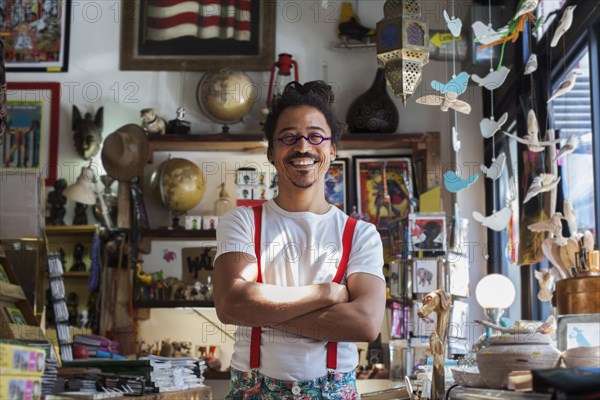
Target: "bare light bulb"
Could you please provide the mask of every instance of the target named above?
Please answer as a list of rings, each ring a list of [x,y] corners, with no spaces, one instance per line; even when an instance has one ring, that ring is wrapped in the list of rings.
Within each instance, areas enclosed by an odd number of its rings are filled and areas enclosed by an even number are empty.
[[[477,285],[475,294],[477,302],[483,309],[496,308],[505,309],[511,306],[514,301],[516,293],[514,285],[508,277],[498,274],[490,274],[481,279]]]

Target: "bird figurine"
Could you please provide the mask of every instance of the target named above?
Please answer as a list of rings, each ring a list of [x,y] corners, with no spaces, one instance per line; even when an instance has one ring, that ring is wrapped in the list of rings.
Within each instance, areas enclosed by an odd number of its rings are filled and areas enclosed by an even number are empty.
[[[573,13],[577,5],[567,6],[564,11],[560,21],[553,35],[550,45],[551,47],[555,47],[558,43],[560,39],[570,28],[572,24],[573,20]]]
[[[493,118],[484,118],[480,123],[480,130],[483,137],[487,139],[495,135],[495,133],[501,129],[501,128],[506,122],[508,118],[508,113],[505,112],[497,122]]]
[[[558,97],[562,96],[568,93],[572,90],[575,85],[577,77],[583,75],[580,71],[571,71],[568,75],[566,79],[560,83],[558,87],[555,89],[551,96],[547,101],[548,104]]]
[[[476,74],[471,74],[471,79],[475,82],[481,87],[482,86],[489,90],[493,90],[499,88],[503,84],[511,70],[503,65],[499,70],[495,70],[491,72],[483,78],[482,78]]]
[[[566,142],[560,149],[553,161],[557,161],[558,160],[562,157],[564,157],[572,153],[578,148],[580,140],[578,135],[573,134],[571,135],[570,135]]]
[[[506,228],[512,216],[512,209],[507,206],[499,211],[494,213],[487,217],[476,211],[472,213],[474,219],[479,222],[482,226],[486,227],[495,231],[501,231]]]
[[[480,21],[475,21],[472,25],[472,29],[474,34],[475,42],[481,44],[486,45],[491,43],[502,37],[507,36],[509,29],[508,25],[505,26],[496,31],[489,26]]]
[[[534,273],[535,278],[538,282],[539,286],[539,291],[537,297],[540,301],[545,302],[551,301],[553,296],[552,291],[552,285],[554,280],[552,275],[548,269],[542,269],[540,270],[535,270]]]
[[[447,84],[443,84],[437,80],[433,80],[431,83],[432,88],[436,90],[442,94],[446,94],[448,92],[453,92],[458,96],[462,94],[466,91],[467,86],[470,75],[466,72],[462,72],[451,79]]]
[[[595,247],[595,238],[593,233],[589,230],[585,230],[583,234],[583,247],[589,252],[593,251]]]
[[[572,202],[568,199],[564,199],[563,204],[564,219],[566,220],[570,231],[572,235],[576,234],[578,230],[577,224],[576,213]]]
[[[470,114],[471,110],[471,106],[467,103],[463,101],[457,99],[456,93],[449,91],[442,96],[438,95],[426,95],[416,99],[416,103],[419,104],[435,106],[440,106],[442,111],[447,112],[451,108],[455,110],[464,114]]]
[[[453,126],[452,129],[452,141],[453,149],[456,153],[457,152],[459,151],[461,147],[461,143],[459,139],[458,138],[458,132],[455,126]]]
[[[526,203],[534,197],[541,193],[550,191],[556,187],[559,182],[561,178],[551,174],[543,173],[538,176],[534,178],[522,203]]]
[[[368,28],[362,25],[358,16],[354,12],[352,8],[352,3],[348,2],[342,2],[337,32],[338,37],[346,44],[351,39],[360,42],[368,42],[369,39],[375,37],[376,33],[375,29]]]
[[[536,71],[538,67],[537,55],[533,53],[529,56],[525,66],[524,75],[529,75]]]
[[[534,152],[539,152],[543,151],[545,146],[551,146],[561,142],[560,140],[542,141],[539,140],[539,127],[535,113],[531,108],[528,114],[528,134],[521,138],[513,134],[508,133],[503,131],[504,134],[517,141],[528,146],[529,151]]]
[[[461,32],[462,26],[462,21],[458,18],[454,16],[450,17],[445,9],[444,11],[443,9],[443,15],[447,25],[448,29],[454,37],[459,37]]]
[[[516,14],[513,18],[513,20],[517,20],[518,19],[522,16],[526,14],[531,13],[536,9],[539,3],[539,0],[524,0],[521,5],[517,11]]]
[[[492,163],[488,168],[484,164],[480,164],[480,168],[486,177],[493,180],[497,180],[501,176],[505,166],[506,160],[506,156],[503,151],[496,159],[492,159]]]
[[[565,219],[561,212],[555,212],[550,218],[528,225],[527,227],[530,231],[535,232],[549,232],[556,236],[562,237],[562,223],[561,221]]]
[[[455,193],[464,189],[465,189],[471,185],[478,179],[479,175],[476,173],[472,175],[466,179],[463,179],[453,171],[447,171],[443,176],[446,189],[450,192]]]

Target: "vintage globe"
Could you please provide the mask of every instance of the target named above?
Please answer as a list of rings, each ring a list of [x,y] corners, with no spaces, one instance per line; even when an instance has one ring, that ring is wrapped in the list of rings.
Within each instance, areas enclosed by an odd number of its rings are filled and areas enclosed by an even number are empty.
[[[165,161],[160,164],[153,173],[151,177],[151,187],[153,192],[161,202],[165,208],[175,213],[183,213],[195,207],[202,199],[205,189],[205,178],[200,168],[195,164],[187,159],[177,158],[173,158]]]
[[[200,108],[211,119],[224,124],[228,124],[240,122],[243,117],[250,112],[253,105],[257,97],[257,88],[248,75],[241,71],[231,70],[226,69],[216,72],[206,73],[198,84],[196,94],[196,99]]]

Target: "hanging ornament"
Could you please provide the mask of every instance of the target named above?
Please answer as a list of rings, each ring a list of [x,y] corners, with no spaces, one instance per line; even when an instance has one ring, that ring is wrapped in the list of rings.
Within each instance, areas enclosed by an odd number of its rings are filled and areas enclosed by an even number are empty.
[[[446,92],[446,94],[442,96],[438,95],[426,95],[421,97],[416,100],[416,103],[419,104],[435,106],[440,106],[441,110],[445,112],[450,108],[465,114],[470,114],[471,110],[471,106],[467,103],[463,101],[457,99],[456,93],[452,92]]]
[[[565,219],[561,212],[555,212],[550,218],[531,224],[526,227],[533,232],[547,232],[552,234],[556,239],[555,243],[561,246],[567,245],[567,239],[563,237],[562,232],[562,223],[561,221]]]
[[[455,126],[453,126],[452,129],[452,141],[453,149],[456,153],[457,152],[459,151],[461,147],[461,143],[459,139],[458,138],[458,132]]]
[[[495,231],[501,231],[506,228],[512,216],[512,209],[508,206],[495,213],[487,217],[476,211],[472,213],[474,219],[479,222],[482,226],[486,227]]]
[[[558,160],[562,157],[566,156],[572,153],[578,148],[580,141],[579,137],[577,135],[573,134],[568,138],[566,143],[561,147],[558,153],[554,158],[553,161],[557,161]]]
[[[447,12],[448,11],[444,10],[443,13],[444,18],[446,22],[448,29],[454,37],[459,37],[461,32],[462,26],[462,21],[458,18],[454,16],[450,17]]]
[[[500,130],[501,128],[506,122],[508,118],[508,113],[504,113],[497,122],[493,118],[484,118],[480,123],[480,130],[483,138],[488,139],[493,136],[494,136],[496,132]]]
[[[476,73],[471,75],[471,79],[475,82],[481,87],[482,86],[489,90],[493,90],[499,88],[503,84],[511,70],[503,65],[499,70],[492,71],[487,75],[483,78],[479,77]]]
[[[557,138],[557,140],[546,141],[540,142],[539,137],[539,127],[535,113],[533,110],[529,110],[528,117],[528,134],[522,138],[507,132],[503,132],[504,134],[517,141],[528,146],[529,151],[534,152],[539,152],[543,151],[545,146],[551,146],[561,142]]]
[[[537,55],[533,53],[529,56],[525,66],[524,75],[529,75],[537,70],[538,66]]]
[[[583,75],[580,71],[571,71],[568,75],[565,81],[561,82],[557,88],[548,100],[547,103],[551,102],[558,97],[562,96],[568,93],[572,90],[575,85],[577,77]]]
[[[526,14],[533,13],[533,11],[537,8],[539,1],[540,0],[526,0],[521,3],[521,4],[519,8],[516,13],[515,17],[512,19],[517,19]]]
[[[534,178],[528,190],[524,200],[523,199],[523,204],[527,203],[531,199],[541,193],[550,191],[554,189],[560,181],[561,177],[558,177],[552,174],[543,173],[538,176]]]
[[[509,30],[508,25],[505,26],[496,31],[489,26],[480,21],[475,21],[472,25],[472,29],[474,34],[475,42],[480,44],[485,45],[489,44],[507,35]]]
[[[501,176],[505,166],[506,158],[505,153],[501,153],[497,158],[492,159],[492,163],[489,168],[483,164],[479,165],[481,170],[488,179],[497,180]]]
[[[443,176],[446,189],[450,192],[455,193],[465,189],[477,181],[479,175],[476,173],[472,175],[467,179],[463,179],[453,171],[447,171]]]
[[[462,72],[454,77],[446,84],[444,84],[434,79],[431,83],[431,87],[436,90],[442,94],[449,92],[455,93],[458,97],[465,92],[467,87],[470,75],[466,72]]]
[[[564,199],[563,204],[564,219],[566,220],[570,231],[573,236],[578,230],[576,217],[576,213],[574,209],[573,204],[569,199]]]
[[[555,47],[560,39],[570,28],[572,24],[573,20],[573,12],[577,5],[573,5],[567,7],[564,12],[558,25],[555,31],[550,44],[551,47]]]

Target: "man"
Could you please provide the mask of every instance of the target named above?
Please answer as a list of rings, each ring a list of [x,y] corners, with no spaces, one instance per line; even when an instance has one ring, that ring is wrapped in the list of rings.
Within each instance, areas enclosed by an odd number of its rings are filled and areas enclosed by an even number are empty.
[[[346,214],[326,202],[324,178],[330,163],[335,157],[343,126],[335,116],[332,105],[334,98],[331,87],[320,81],[303,84],[293,82],[288,85],[268,116],[264,128],[268,142],[268,158],[278,171],[279,191],[276,197],[257,208],[245,207],[234,208],[221,219],[217,229],[218,248],[214,266],[214,298],[218,317],[223,323],[239,325],[231,363],[231,391],[227,399],[357,399],[355,369],[358,363],[358,353],[354,342],[373,341],[379,333],[385,309],[385,285],[382,272],[383,256],[381,240],[373,224],[348,218]]]

